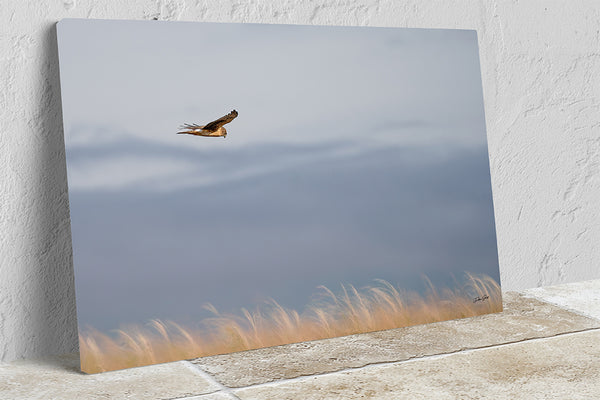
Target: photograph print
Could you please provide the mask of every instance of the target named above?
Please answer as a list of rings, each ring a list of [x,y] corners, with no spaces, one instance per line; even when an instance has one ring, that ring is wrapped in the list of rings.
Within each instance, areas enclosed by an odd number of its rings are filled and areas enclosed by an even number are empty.
[[[455,319],[501,311],[502,304],[477,34],[467,30],[66,19],[57,24],[59,59],[81,364],[82,371],[92,373]]]

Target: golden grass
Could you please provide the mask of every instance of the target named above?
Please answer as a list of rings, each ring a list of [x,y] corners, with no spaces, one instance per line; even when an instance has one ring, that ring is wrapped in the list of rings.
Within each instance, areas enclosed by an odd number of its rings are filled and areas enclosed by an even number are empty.
[[[376,285],[358,290],[350,285],[342,286],[338,294],[324,287],[320,287],[320,298],[308,306],[301,314],[294,310],[284,308],[273,300],[252,312],[242,308],[241,315],[221,314],[211,305],[204,306],[215,315],[200,322],[202,329],[189,329],[170,321],[151,320],[146,326],[132,326],[118,330],[111,336],[90,328],[80,334],[81,369],[85,372],[92,373],[259,348],[291,343],[321,339],[467,317],[502,311],[501,291],[498,283],[490,277],[467,274],[467,282],[456,289],[436,290],[428,279],[428,289],[425,295],[401,291],[386,281],[378,280]]]

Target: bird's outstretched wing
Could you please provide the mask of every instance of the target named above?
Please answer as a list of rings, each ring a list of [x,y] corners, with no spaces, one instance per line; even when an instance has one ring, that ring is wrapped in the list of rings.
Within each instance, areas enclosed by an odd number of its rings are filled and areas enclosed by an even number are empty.
[[[225,124],[229,123],[230,122],[238,116],[238,112],[236,110],[232,110],[230,113],[216,120],[209,123],[202,127],[202,129],[209,131],[215,131]]]

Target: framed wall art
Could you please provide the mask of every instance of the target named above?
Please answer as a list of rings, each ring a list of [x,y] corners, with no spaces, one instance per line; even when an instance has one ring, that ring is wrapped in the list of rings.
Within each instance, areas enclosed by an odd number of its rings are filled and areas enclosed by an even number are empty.
[[[476,31],[459,30],[65,19],[58,24],[59,57],[82,371],[90,373],[466,317],[500,311],[502,306],[477,37]]]

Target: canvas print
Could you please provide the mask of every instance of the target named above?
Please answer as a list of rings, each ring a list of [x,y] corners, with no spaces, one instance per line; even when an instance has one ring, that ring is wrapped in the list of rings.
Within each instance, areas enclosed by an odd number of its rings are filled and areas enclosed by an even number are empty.
[[[82,371],[91,373],[454,319],[500,311],[502,306],[477,38],[476,31],[353,27],[65,19],[58,24],[59,57]]]

